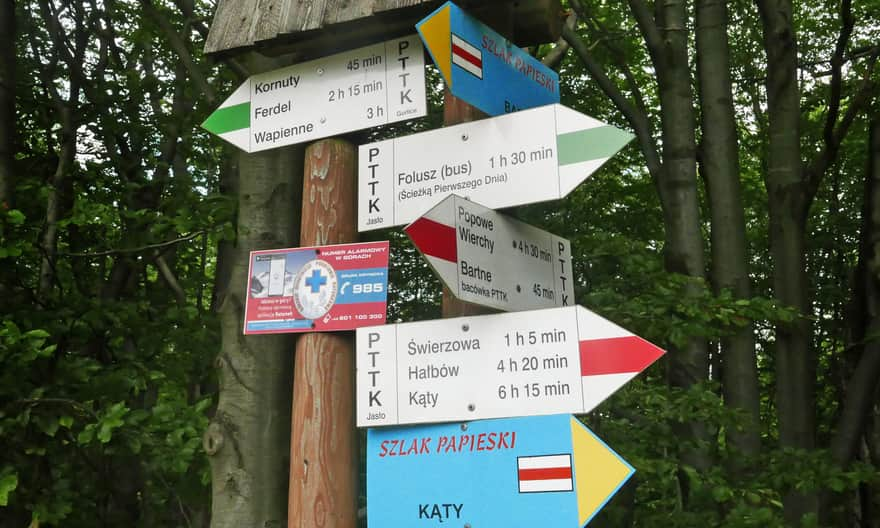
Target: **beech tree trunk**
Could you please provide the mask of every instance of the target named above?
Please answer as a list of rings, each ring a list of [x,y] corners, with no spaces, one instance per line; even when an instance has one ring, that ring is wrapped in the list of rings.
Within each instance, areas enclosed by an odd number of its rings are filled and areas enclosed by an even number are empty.
[[[630,0],[630,6],[648,46],[656,70],[661,107],[661,121],[663,150],[662,166],[655,176],[664,215],[665,238],[664,257],[667,271],[699,279],[705,279],[705,264],[696,177],[696,157],[694,99],[692,91],[688,47],[688,22],[686,1],[680,0],[669,1],[656,5],[653,20],[646,6],[641,0]],[[683,346],[673,348],[670,352],[669,379],[673,386],[687,388],[708,379],[708,346],[704,337],[694,336]],[[681,435],[694,442],[708,441],[708,431],[705,424],[694,421],[682,425]],[[692,450],[683,454],[683,462],[698,469],[707,469],[711,463],[706,453],[701,450]],[[695,281],[688,289],[696,295],[703,286]]]
[[[661,105],[663,155],[659,154],[645,106],[635,89],[632,100],[628,99],[593,56],[590,49],[577,33],[563,25],[562,33],[593,78],[631,124],[645,158],[648,170],[656,183],[664,216],[665,241],[664,246],[665,267],[669,272],[681,274],[695,279],[689,287],[689,293],[696,294],[702,289],[705,276],[705,264],[696,177],[696,155],[694,103],[688,54],[688,22],[686,1],[674,0],[655,4],[653,12],[643,0],[628,0],[629,7],[648,48],[656,74]],[[671,348],[669,355],[670,364],[669,373],[670,383],[676,387],[687,388],[708,379],[708,344],[704,338],[695,335],[683,346]],[[682,424],[678,432],[682,437],[695,444],[710,441],[706,424],[695,422]],[[709,468],[711,461],[707,453],[701,450],[691,450],[683,454],[683,463],[699,469]],[[588,12],[578,0],[572,0],[571,4],[582,19],[588,19]],[[682,479],[683,488],[688,484]]]
[[[212,528],[269,527],[286,527],[288,485],[289,449],[294,338],[289,335],[243,336],[243,325],[249,254],[253,250],[295,247],[298,243],[300,198],[302,185],[303,151],[302,147],[289,147],[253,154],[239,153],[238,220],[236,246],[227,253],[232,259],[229,288],[221,288],[222,297],[218,298],[222,345],[216,361],[220,387],[218,408],[202,440],[212,469]],[[278,61],[251,59],[253,72],[266,71],[282,66]]]
[[[768,194],[770,252],[774,261],[773,284],[775,297],[784,305],[797,309],[801,316],[791,322],[777,324],[775,337],[776,385],[776,402],[781,446],[809,450],[815,448],[815,358],[811,343],[812,326],[809,319],[810,311],[805,252],[805,232],[809,201],[804,179],[800,148],[800,93],[797,77],[797,45],[791,0],[757,0],[763,27],[764,48],[767,54],[767,77],[766,84],[768,111],[769,137],[765,182]],[[817,513],[816,495],[790,491],[784,498],[785,517],[788,523],[795,524],[807,513]]]
[[[858,319],[856,334],[852,336],[852,346],[861,352],[852,377],[848,381],[837,429],[831,445],[831,450],[836,462],[842,465],[851,461],[858,451],[867,424],[872,416],[872,407],[877,405],[877,391],[880,384],[880,341],[877,337],[880,333],[880,264],[880,121],[874,121],[871,126],[869,145],[869,161],[865,181],[865,201],[862,217],[863,224],[860,243],[860,260],[856,272],[854,291],[855,306],[849,318]]]
[[[740,179],[737,130],[733,102],[730,72],[730,56],[727,32],[728,13],[726,0],[698,0],[696,7],[696,36],[701,122],[700,166],[707,190],[711,220],[711,274],[715,291],[730,290],[736,299],[747,299],[751,297],[745,220]],[[760,451],[759,387],[755,351],[754,324],[750,323],[721,341],[722,383],[725,403],[728,407],[742,411],[747,418],[741,431],[730,431],[731,446],[742,454],[755,455]]]

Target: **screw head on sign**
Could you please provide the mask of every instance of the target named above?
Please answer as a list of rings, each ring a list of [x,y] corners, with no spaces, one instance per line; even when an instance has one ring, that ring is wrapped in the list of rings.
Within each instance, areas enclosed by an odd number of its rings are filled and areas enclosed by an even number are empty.
[[[520,285],[517,285],[516,288],[517,293],[520,293],[521,292],[521,288]]]
[[[321,124],[325,124],[326,122],[326,117],[321,117],[320,120],[319,120]]]
[[[467,141],[469,138],[468,134],[462,134],[461,138],[463,142],[464,141]]]
[[[469,523],[465,523],[464,526],[464,528],[471,528],[471,524]]]
[[[469,329],[469,325],[467,324],[463,324],[462,327],[462,331],[467,332]]]
[[[316,70],[318,75],[320,76],[324,74],[324,69],[320,67]]]
[[[468,411],[473,412],[475,409],[475,405],[471,403],[472,404],[468,404]]]
[[[467,431],[468,427],[468,425],[467,423],[463,423],[460,425],[460,429],[463,431]]]

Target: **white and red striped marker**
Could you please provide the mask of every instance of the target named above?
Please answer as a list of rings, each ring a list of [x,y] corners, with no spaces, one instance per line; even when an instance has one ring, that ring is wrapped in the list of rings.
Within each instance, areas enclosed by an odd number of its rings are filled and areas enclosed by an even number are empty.
[[[452,63],[460,67],[480,79],[483,79],[482,66],[482,52],[478,49],[457,35],[451,33],[451,43]]]
[[[572,458],[570,454],[560,455],[522,456],[517,458],[518,482],[520,493],[532,493],[566,491],[573,491],[572,468]]]
[[[415,25],[428,51],[452,94],[492,116],[559,102],[559,77],[557,73],[494,30],[473,17],[451,2],[447,2]]]
[[[361,427],[457,421],[507,417],[589,412],[664,354],[663,350],[617,325],[580,306],[567,307],[360,328],[357,332],[357,425]]]
[[[456,195],[450,195],[404,229],[414,244],[451,292],[460,300],[505,311],[517,311],[575,305],[570,241],[519,221]]]

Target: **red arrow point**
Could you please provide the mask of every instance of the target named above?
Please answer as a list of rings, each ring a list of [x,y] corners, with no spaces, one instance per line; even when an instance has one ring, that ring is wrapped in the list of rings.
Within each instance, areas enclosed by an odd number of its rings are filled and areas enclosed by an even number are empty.
[[[421,217],[410,224],[404,230],[417,248],[424,254],[451,262],[457,263],[457,247],[454,227],[439,223],[425,217]]]
[[[664,350],[637,336],[627,336],[612,338],[580,341],[579,346],[581,362],[581,375],[585,376],[609,374],[636,373],[641,372],[666,352]]]

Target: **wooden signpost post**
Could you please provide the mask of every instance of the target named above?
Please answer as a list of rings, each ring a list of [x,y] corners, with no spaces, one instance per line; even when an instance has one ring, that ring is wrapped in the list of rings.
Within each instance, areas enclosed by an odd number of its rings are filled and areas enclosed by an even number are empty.
[[[300,337],[296,345],[294,374],[288,526],[354,527],[357,520],[357,496],[358,438],[354,431],[354,411],[351,403],[354,396],[354,350],[350,333],[309,333]],[[301,241],[305,245],[355,242],[357,237],[354,209],[356,191],[355,148],[351,143],[338,139],[325,139],[310,145],[306,150]]]

